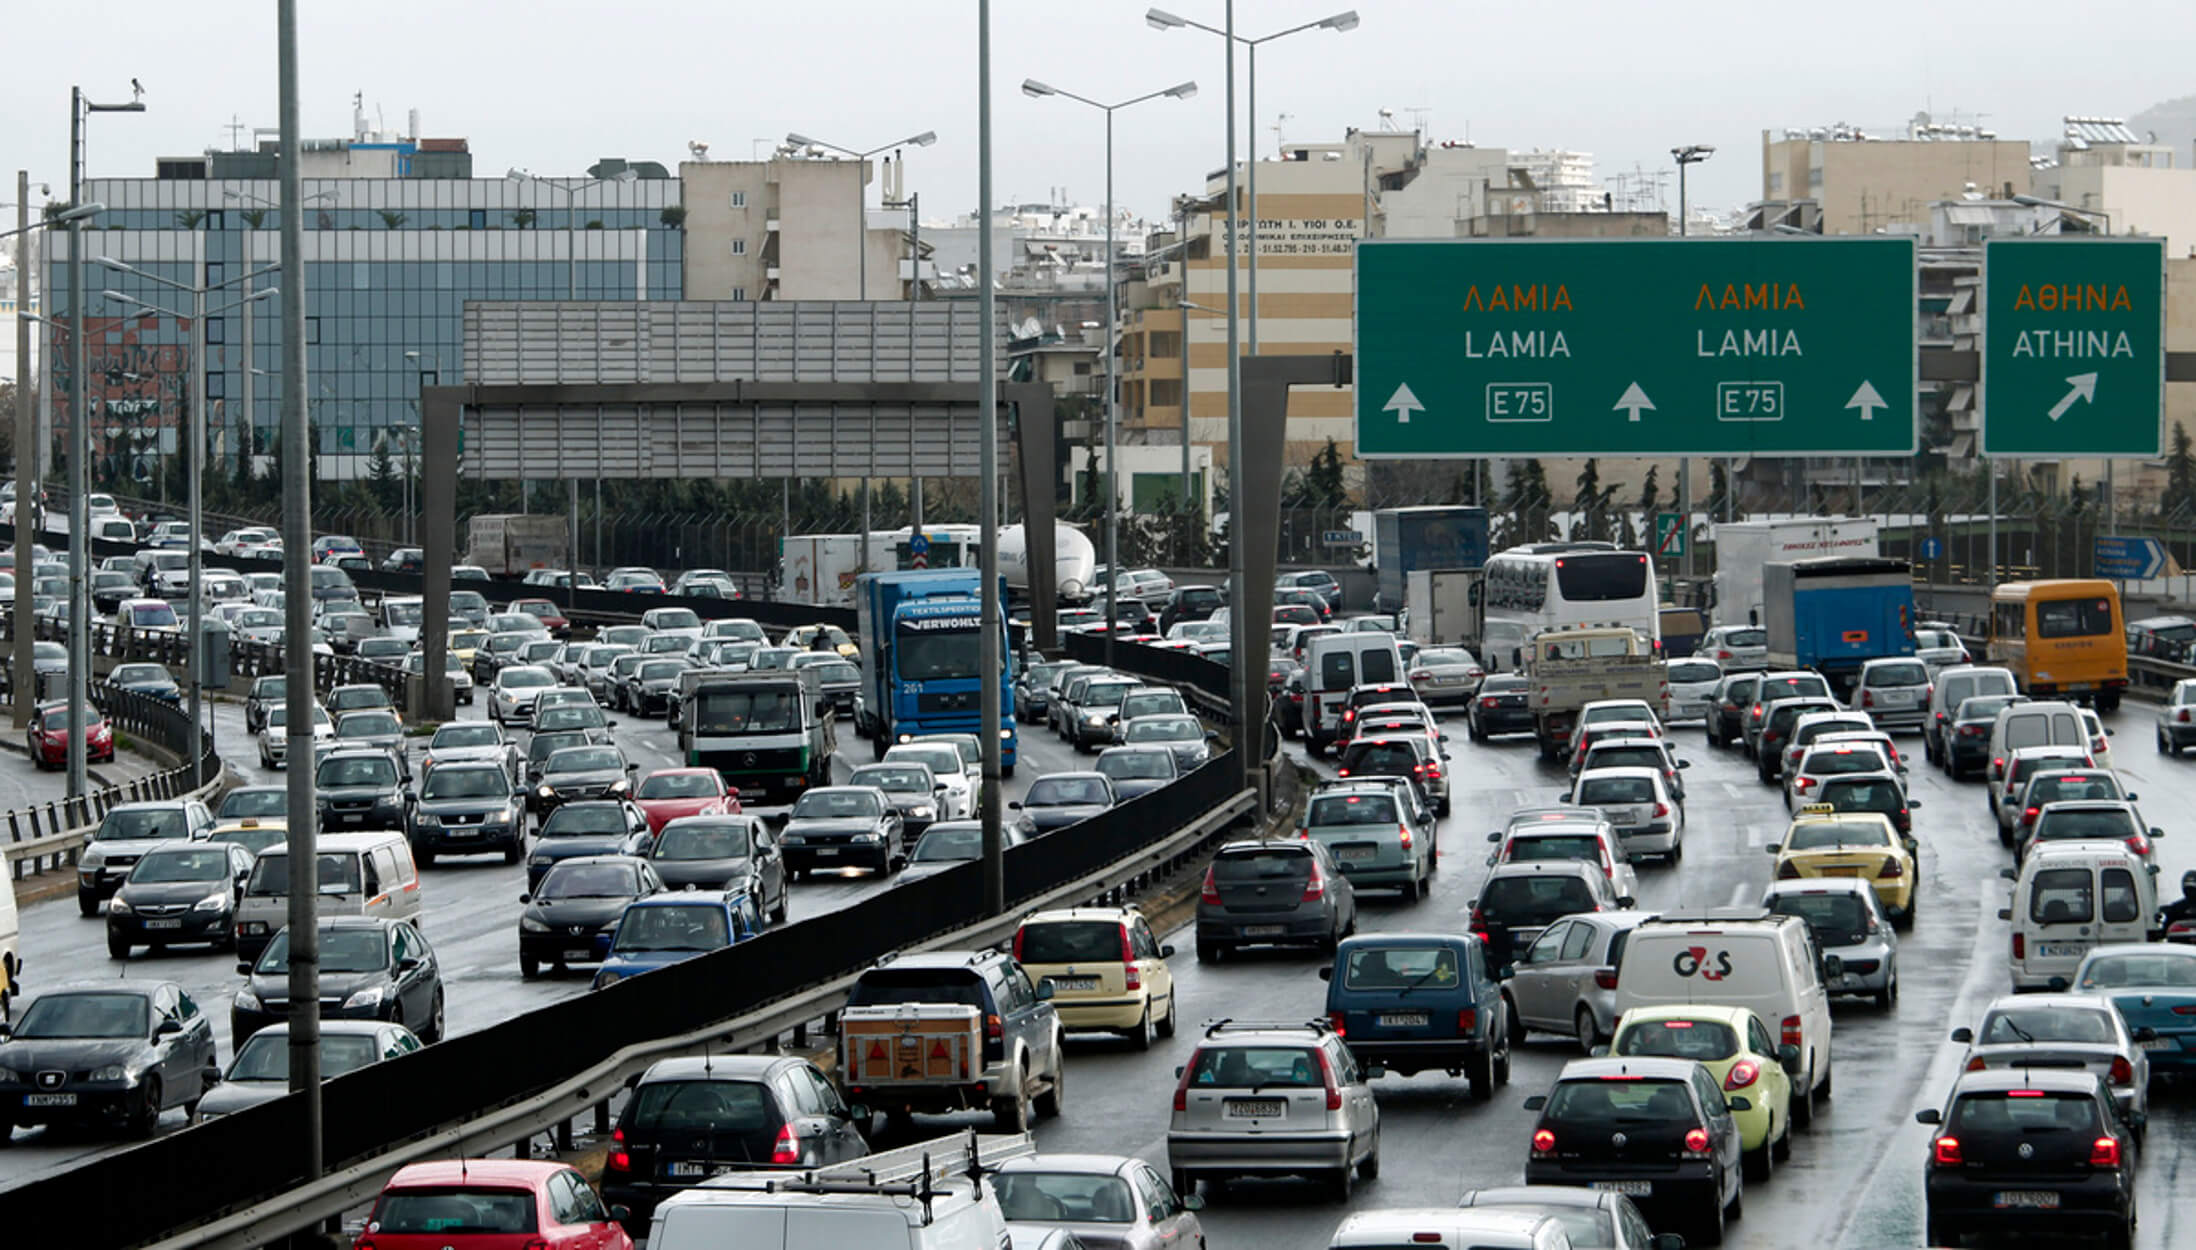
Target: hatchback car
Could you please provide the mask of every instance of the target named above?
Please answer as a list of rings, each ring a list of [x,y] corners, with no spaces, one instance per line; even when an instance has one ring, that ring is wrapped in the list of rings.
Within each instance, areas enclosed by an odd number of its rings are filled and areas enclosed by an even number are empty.
[[[1013,940],[1013,954],[1033,982],[1051,981],[1054,1006],[1062,1026],[1072,1032],[1103,1030],[1120,1033],[1138,1050],[1148,1050],[1156,1038],[1173,1037],[1179,1022],[1174,979],[1166,962],[1174,948],[1160,943],[1139,907],[1133,905],[1085,907],[1036,912],[1022,921]]]
[[[1489,963],[1498,970],[1508,967],[1541,937],[1545,930],[1562,918],[1582,913],[1630,909],[1635,900],[1617,894],[1600,866],[1575,859],[1510,861],[1492,867],[1467,907],[1470,929],[1486,944]]]
[[[647,848],[646,857],[667,888],[741,892],[752,895],[772,922],[785,923],[789,909],[788,875],[776,836],[755,817],[737,814],[687,816],[664,825]]]
[[[1513,1043],[1522,1043],[1527,1030],[1574,1036],[1582,1050],[1590,1054],[1617,1027],[1618,1015],[1614,1005],[1617,971],[1631,932],[1655,913],[1635,910],[1583,911],[1550,924],[1531,945],[1517,953],[1510,977],[1504,982]]]
[[[1196,910],[1195,929],[1199,962],[1215,962],[1247,945],[1311,945],[1328,951],[1356,928],[1355,889],[1325,846],[1306,840],[1243,840],[1224,844],[1207,867]]]
[[[2106,1082],[2122,1115],[2127,1117],[2140,1142],[2146,1122],[2151,1074],[2147,1046],[2158,1037],[2153,1029],[2132,1030],[2109,998],[2087,992],[2006,995],[1985,1007],[1979,1026],[1953,1029],[1950,1040],[1968,1047],[1962,1070],[2047,1068],[2086,1070]]]
[[[565,803],[599,799],[628,799],[633,791],[633,776],[638,767],[616,746],[587,745],[563,748],[549,755],[541,764],[538,776],[533,779],[528,804],[536,812],[549,813]]]
[[[261,1030],[237,1045],[230,1066],[199,1107],[199,1116],[209,1120],[274,1100],[289,1092],[289,1023],[285,1021]],[[318,1048],[323,1081],[420,1050],[423,1043],[403,1025],[384,1021],[325,1020],[320,1023]]]
[[[1197,1194],[1179,1195],[1151,1164],[1124,1155],[1040,1154],[1006,1160],[988,1179],[1016,1250],[1021,1250],[1031,1233],[1067,1234],[1060,1244],[1137,1250],[1167,1250],[1204,1245],[1204,1235],[1197,1213],[1204,1206]]]
[[[1119,728],[1119,742],[1124,745],[1147,746],[1164,746],[1174,754],[1179,771],[1188,773],[1204,765],[1211,757],[1211,744],[1218,734],[1205,728],[1195,715],[1177,713],[1142,715],[1122,722]]]
[[[1593,809],[1582,809],[1574,816],[1515,823],[1487,836],[1498,848],[1487,856],[1487,865],[1548,860],[1578,860],[1601,868],[1620,898],[1638,895],[1637,874],[1614,826]]]
[[[1379,1065],[1406,1077],[1431,1069],[1467,1078],[1474,1099],[1485,1101],[1510,1078],[1512,1041],[1521,1034],[1508,1018],[1507,1001],[1479,940],[1462,935],[1384,931],[1343,941],[1332,965],[1319,970],[1327,983],[1326,1010],[1329,1022],[1362,1065]]]
[[[560,805],[542,821],[527,860],[528,887],[538,885],[544,875],[561,860],[598,855],[646,856],[653,840],[644,815],[627,800],[611,798],[574,801]]]
[[[101,903],[117,892],[142,856],[166,844],[204,840],[213,826],[212,814],[196,799],[131,802],[112,807],[101,817],[77,861],[77,897],[82,917],[97,915]]]
[[[752,939],[764,931],[764,918],[752,897],[732,893],[704,895],[692,890],[655,895],[630,903],[622,913],[602,965],[590,986],[601,991],[635,976]]]
[[[1814,801],[1815,794],[1824,782],[1831,777],[1872,773],[1895,773],[1895,768],[1879,746],[1867,743],[1832,741],[1806,747],[1801,757],[1787,768],[1783,788],[1783,799],[1787,811],[1794,811]]]
[[[1862,667],[1849,698],[1849,706],[1856,710],[1867,712],[1879,726],[1886,728],[1923,728],[1927,720],[1932,676],[1927,665],[1919,659],[1886,658],[1867,661]]]
[[[582,1176],[565,1163],[552,1160],[472,1159],[409,1164],[395,1173],[383,1188],[368,1218],[369,1233],[358,1240],[359,1250],[491,1250],[513,1245],[547,1250],[632,1250],[631,1238],[616,1220],[620,1212],[605,1205]]]
[[[1446,755],[1429,735],[1404,733],[1354,739],[1342,750],[1335,769],[1339,777],[1388,776],[1408,777],[1417,782],[1438,815],[1447,815],[1450,807],[1448,780],[1443,765]]]
[[[1959,703],[1942,735],[1943,746],[1939,749],[1939,761],[1949,776],[1956,780],[1983,770],[1989,759],[1989,743],[1999,712],[2007,706],[2024,701],[2025,696],[2008,694],[1971,697]]]
[[[1078,771],[1050,774],[1032,782],[1023,799],[1008,803],[1009,810],[1021,813],[1015,824],[1025,836],[1032,837],[1054,832],[1090,818],[1112,807],[1118,801],[1109,780],[1103,773]]]
[[[2155,872],[2156,840],[2164,836],[2163,829],[2146,825],[2138,808],[2132,802],[2100,800],[2082,801],[2064,800],[2043,804],[2033,824],[2022,829],[2016,843],[2016,862],[2020,862],[2037,846],[2070,841],[2109,841],[2122,843],[2139,857],[2142,863]]]
[[[537,978],[545,961],[559,973],[575,962],[595,962],[605,956],[618,920],[628,903],[663,891],[665,884],[648,861],[622,855],[568,857],[555,863],[519,901],[523,907],[518,927],[520,967],[523,979]]]
[[[1429,647],[1418,651],[1405,677],[1417,698],[1430,706],[1450,705],[1462,707],[1471,704],[1487,675],[1483,667],[1469,650],[1459,647]]]
[[[2184,678],[2176,682],[2164,700],[2159,704],[2155,729],[2155,739],[2159,751],[2177,757],[2188,747],[2196,744],[2196,678]]]
[[[1679,1058],[1700,1062],[1725,1092],[1743,1094],[1750,1106],[1732,1113],[1740,1131],[1745,1172],[1748,1180],[1766,1181],[1790,1152],[1792,1084],[1788,1068],[1800,1062],[1798,1046],[1775,1041],[1763,1019],[1749,1007],[1711,1004],[1679,1004],[1628,1011],[1606,1050],[1610,1056]]]
[[[35,765],[41,769],[59,769],[67,764],[69,735],[69,705],[64,701],[39,705],[33,724],[26,729],[26,746]],[[95,707],[86,706],[83,714],[84,758],[86,763],[114,762],[116,749],[115,737],[111,724]]]
[[[1818,673],[1807,670],[1782,670],[1775,672],[1765,672],[1760,675],[1753,694],[1753,701],[1740,728],[1745,750],[1750,757],[1755,755],[1770,705],[1781,700],[1804,698],[1819,700],[1823,708],[1836,711],[1839,707],[1832,698],[1829,683]]]
[[[1961,1072],[1943,1106],[1918,1110],[1916,1120],[1934,1129],[1924,1173],[1925,1235],[1929,1245],[1955,1245],[1970,1232],[2104,1235],[2110,1245],[2131,1246],[2136,1218],[2137,1140],[2103,1080],[2087,1070],[2018,1068]]]
[[[1496,673],[1487,675],[1467,709],[1467,731],[1473,742],[1484,742],[1496,736],[1535,732],[1535,721],[1528,703],[1529,681],[1521,675]]]
[[[1406,898],[1424,897],[1431,892],[1431,878],[1438,864],[1434,823],[1423,818],[1417,805],[1407,802],[1389,786],[1375,783],[1322,786],[1309,800],[1299,835],[1328,847],[1341,871],[1359,887],[1390,887],[1400,890]]]
[[[1172,750],[1163,745],[1148,746],[1118,746],[1103,750],[1093,764],[1093,770],[1107,777],[1112,783],[1117,797],[1122,801],[1162,788],[1181,775]]]
[[[1786,749],[1792,729],[1801,717],[1815,713],[1842,711],[1837,703],[1826,697],[1803,696],[1780,699],[1768,704],[1757,703],[1756,707],[1763,712],[1759,728],[1753,731],[1751,740],[1758,776],[1763,783],[1777,782],[1781,777]]]
[[[0,1089],[0,1135],[11,1133],[14,1125],[59,1124],[122,1129],[136,1136],[152,1136],[164,1111],[181,1106],[190,1117],[219,1079],[215,1037],[209,1019],[188,992],[171,980],[108,980],[58,986],[28,1001],[0,1039],[0,1071],[43,1075]]]
[[[106,941],[110,958],[125,959],[134,945],[145,945],[156,951],[179,943],[208,943],[220,949],[234,943],[232,926],[236,904],[252,866],[253,853],[234,843],[179,841],[153,847],[139,859],[106,908]]]
[[[1798,878],[1771,882],[1764,894],[1761,905],[1772,914],[1797,916],[1806,923],[1820,955],[1839,957],[1839,971],[1822,979],[1827,993],[1871,997],[1878,1007],[1888,1009],[1898,1002],[1898,937],[1877,893],[1867,880],[1851,878]]]
[[[1567,800],[1573,804],[1597,809],[1616,828],[1630,856],[1657,855],[1674,864],[1682,858],[1685,814],[1661,768],[1621,767],[1580,773]]]
[[[1320,1180],[1333,1196],[1346,1202],[1356,1176],[1377,1177],[1379,1166],[1379,1110],[1368,1081],[1381,1070],[1360,1066],[1343,1042],[1324,1022],[1299,1026],[1223,1022],[1211,1026],[1180,1070],[1166,1141],[1175,1192],[1192,1195],[1201,1180],[1248,1175],[1296,1175]]]
[[[1757,625],[1721,625],[1708,630],[1696,648],[1696,654],[1716,662],[1726,670],[1757,671],[1766,668],[1767,646],[1766,630]]]
[[[1912,811],[1921,807],[1921,800],[1908,798],[1904,784],[1892,773],[1877,773],[1829,777],[1823,781],[1810,807],[1825,807],[1834,812],[1872,812],[1887,816],[1902,838],[1912,831]]]
[[[1740,737],[1760,681],[1760,673],[1726,671],[1709,694],[1709,706],[1703,718],[1705,735],[1710,747],[1721,747]]]
[[[1670,662],[1667,671],[1669,690],[1669,722],[1706,721],[1712,706],[1713,695],[1723,676],[1723,671],[1716,661],[1696,656]]]
[[[902,823],[899,813],[883,791],[873,787],[833,786],[809,789],[796,800],[779,838],[787,869],[797,880],[820,868],[867,867],[880,876],[895,870],[901,861]]]
[[[437,955],[417,929],[407,922],[367,916],[322,917],[317,924],[321,1014],[325,1018],[390,1020],[405,1025],[427,1043],[439,1042],[445,1034],[444,989]],[[275,934],[255,961],[238,963],[236,971],[247,978],[231,999],[231,1045],[289,1016],[290,931],[286,926]]]
[[[1611,1057],[1567,1063],[1550,1093],[1528,1099],[1525,1108],[1538,1113],[1525,1171],[1527,1185],[1583,1185],[1630,1196],[1658,1230],[1684,1228],[1687,1244],[1720,1245],[1726,1221],[1738,1214],[1743,1188],[1741,1133],[1731,1112],[1753,1107],[1750,1096],[1724,1092],[1703,1064],[1683,1058]]]

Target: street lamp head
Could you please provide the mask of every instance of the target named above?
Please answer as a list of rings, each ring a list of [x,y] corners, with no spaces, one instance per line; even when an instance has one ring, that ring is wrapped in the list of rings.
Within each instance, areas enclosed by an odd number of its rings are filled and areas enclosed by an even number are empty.
[[[935,144],[938,137],[934,131],[925,131],[905,141],[906,143],[921,147],[927,147]]]
[[[1354,9],[1327,18],[1318,23],[1319,27],[1339,32],[1345,32],[1356,28],[1360,23],[1360,17]]]
[[[1025,79],[1020,88],[1024,94],[1034,98],[1040,98],[1058,94],[1056,89],[1035,79]]]
[[[104,202],[87,202],[87,203],[67,209],[57,214],[52,220],[56,223],[66,223],[85,219],[103,212],[105,208]]]
[[[522,181],[530,179],[532,175],[517,167],[512,167],[507,170],[506,178],[515,181]]]
[[[786,137],[786,143],[798,148],[822,146],[818,141],[796,132],[789,132]]]
[[[1188,81],[1165,90],[1163,94],[1172,98],[1185,100],[1194,97],[1198,91],[1198,87],[1195,81]]]
[[[98,264],[104,267],[121,272],[132,273],[137,272],[134,267],[111,257],[101,256],[92,259]]]
[[[1672,148],[1671,153],[1676,162],[1682,166],[1703,161],[1714,154],[1716,148],[1712,145],[1684,145],[1684,146]]]
[[[1180,17],[1156,8],[1150,8],[1144,18],[1150,26],[1160,31],[1185,27],[1187,23],[1186,19]]]
[[[420,357],[420,353],[416,350],[408,350],[403,353],[404,359],[417,361]]]

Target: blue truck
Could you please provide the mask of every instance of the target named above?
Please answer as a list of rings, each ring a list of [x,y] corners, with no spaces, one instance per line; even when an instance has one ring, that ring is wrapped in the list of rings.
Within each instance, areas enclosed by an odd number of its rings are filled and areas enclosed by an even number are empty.
[[[863,705],[857,712],[857,729],[871,738],[879,759],[891,745],[929,734],[981,732],[980,673],[980,574],[973,568],[875,572],[857,577],[856,599]],[[1002,583],[1001,764],[1005,776],[1013,775],[1017,741],[1003,620],[1006,594]]]
[[[1767,663],[1770,669],[1811,668],[1824,676],[1841,701],[1849,698],[1860,669],[1869,660],[1915,655],[1915,611],[1910,564],[1905,560],[1869,557],[1817,557],[1763,565],[1763,623],[1767,636]]]
[[[1482,507],[1450,506],[1419,506],[1376,510],[1373,514],[1373,564],[1376,577],[1375,611],[1392,613],[1403,609],[1407,601],[1408,573],[1423,569],[1475,569],[1484,567],[1490,551],[1489,513]]]

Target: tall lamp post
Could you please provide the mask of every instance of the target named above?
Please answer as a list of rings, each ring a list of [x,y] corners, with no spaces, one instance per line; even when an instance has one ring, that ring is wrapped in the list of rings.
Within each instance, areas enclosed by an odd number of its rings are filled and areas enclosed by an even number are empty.
[[[1689,577],[1693,574],[1693,553],[1690,532],[1691,518],[1690,459],[1681,455],[1679,462],[1679,477],[1678,484],[1682,575]],[[1672,148],[1671,153],[1677,165],[1680,196],[1679,231],[1681,238],[1689,235],[1689,219],[1687,197],[1687,172],[1690,165],[1704,161],[1715,153],[1713,145],[1692,144]],[[1725,494],[1732,494],[1731,465],[1728,457],[1725,462]]]
[[[67,723],[67,798],[80,800],[87,792],[85,741],[90,663],[88,625],[90,615],[89,588],[88,506],[90,441],[89,436],[88,364],[84,330],[85,280],[83,265],[82,216],[69,219],[69,279],[72,323],[71,414],[69,466],[70,496],[69,693]],[[82,203],[85,154],[84,130],[90,114],[110,112],[144,112],[140,89],[133,78],[133,100],[126,104],[98,104],[87,99],[81,88],[72,88],[69,199],[71,209]]]
[[[1233,33],[1231,8],[1227,29],[1221,29],[1153,8],[1146,13],[1146,23],[1158,30],[1193,28],[1223,37],[1231,43],[1230,69],[1233,63],[1232,46],[1239,43],[1248,49],[1246,125],[1254,136],[1256,132],[1256,57],[1260,45],[1306,30],[1323,29],[1341,33],[1355,29],[1361,23],[1357,12],[1350,10],[1254,38]],[[1248,325],[1248,350],[1255,355],[1258,351],[1258,300],[1257,261],[1258,255],[1257,164],[1256,145],[1254,141],[1248,170],[1247,211],[1249,222],[1247,237],[1249,314]],[[1230,270],[1235,266],[1233,251],[1237,241],[1230,237]]]
[[[1107,561],[1105,663],[1110,666],[1114,659],[1115,637],[1118,631],[1117,588],[1120,576],[1117,539],[1118,505],[1117,455],[1118,449],[1117,414],[1116,339],[1118,325],[1116,265],[1113,141],[1114,113],[1122,108],[1159,98],[1190,99],[1198,92],[1193,80],[1109,105],[1032,79],[1024,79],[1021,91],[1034,98],[1056,96],[1099,109],[1105,116],[1106,187],[1105,279],[1107,302],[1107,320],[1103,347],[1105,359],[1106,523],[1106,557]]]
[[[189,597],[187,609],[189,748],[194,788],[205,781],[198,771],[203,758],[203,692],[206,652],[203,633],[202,558],[203,550],[202,481],[205,435],[208,425],[205,410],[206,397],[205,320],[209,315],[231,311],[279,293],[279,287],[266,287],[210,310],[206,306],[207,293],[279,270],[276,265],[223,281],[199,285],[175,281],[104,256],[99,263],[106,268],[191,295],[189,428],[183,431],[186,438]],[[186,315],[124,293],[108,290],[101,293],[107,299],[180,320]]]

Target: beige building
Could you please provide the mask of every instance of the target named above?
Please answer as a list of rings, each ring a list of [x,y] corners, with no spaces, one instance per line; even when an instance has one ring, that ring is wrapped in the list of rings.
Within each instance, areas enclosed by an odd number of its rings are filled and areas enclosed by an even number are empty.
[[[2036,171],[2037,194],[2068,206],[2106,233],[2163,236],[2168,258],[2196,256],[2196,168],[2179,168],[2173,148],[2144,141],[2118,118],[2066,117],[2056,163]]]
[[[1992,132],[1971,127],[1937,126],[1918,119],[1901,139],[1881,139],[1844,126],[1802,131],[1762,132],[1762,201],[1767,202],[1814,201],[1820,212],[1822,234],[1873,234],[1890,228],[1927,226],[1932,203],[1959,198],[1970,189],[2005,199],[2031,192],[2030,150],[2027,141],[2000,139]]]
[[[704,300],[902,299],[909,297],[910,253],[905,211],[866,207],[869,161],[791,157],[780,154],[766,161],[689,161],[679,164],[685,210],[684,282],[686,299]],[[895,172],[886,161],[885,199],[897,199]],[[868,255],[855,245],[859,234]]]

